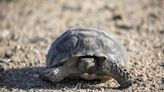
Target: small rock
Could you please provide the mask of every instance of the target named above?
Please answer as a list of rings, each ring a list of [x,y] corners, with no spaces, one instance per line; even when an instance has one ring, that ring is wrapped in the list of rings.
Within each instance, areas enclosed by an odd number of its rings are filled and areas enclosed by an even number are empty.
[[[18,41],[20,39],[19,34],[13,33],[11,33],[11,40],[16,41]]]
[[[154,48],[162,48],[160,47],[164,46],[164,41],[160,41],[162,42],[155,43]]]
[[[160,65],[160,66],[164,68],[164,63],[163,61]]]
[[[66,4],[68,5],[64,4],[66,5],[62,5],[61,9],[64,11],[68,10],[69,11],[81,11],[81,7],[75,4],[76,5],[70,5]]]
[[[164,84],[164,78],[161,78],[161,84]]]
[[[133,25],[131,24],[127,21],[119,21],[117,22],[116,22],[115,26],[118,28],[128,30],[133,28]]]
[[[1,66],[3,65],[0,65],[0,72],[3,72],[4,70],[5,69]]]
[[[3,89],[2,87],[0,91],[3,92],[10,92],[8,91],[10,90],[5,87],[3,87]]]
[[[0,30],[0,41],[5,39],[9,39],[10,38],[10,34],[9,30]]]
[[[158,30],[160,34],[164,34],[164,29],[160,30]]]
[[[5,58],[11,58],[13,54],[11,50],[7,51],[5,53]]]
[[[148,19],[149,21],[153,22],[158,19],[159,15],[159,13],[157,12],[151,12],[150,14],[149,12]]]
[[[5,14],[0,13],[0,20],[3,20],[5,18],[4,15]]]
[[[4,59],[0,58],[0,63],[8,63],[12,61],[13,60],[9,59],[5,58],[6,59],[2,58]]]
[[[113,18],[111,19],[116,20],[121,20],[122,18],[122,16],[118,14],[113,15]]]
[[[104,88],[100,88],[100,91],[104,92]]]
[[[44,38],[40,37],[34,37],[29,39],[30,43],[35,43],[43,41],[45,42],[46,40]]]

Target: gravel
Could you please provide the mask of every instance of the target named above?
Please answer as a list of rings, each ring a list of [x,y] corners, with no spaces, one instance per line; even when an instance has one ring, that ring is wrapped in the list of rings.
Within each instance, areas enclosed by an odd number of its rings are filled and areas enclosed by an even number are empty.
[[[0,92],[6,92],[10,91],[17,92],[49,92],[56,91],[63,92],[61,91],[94,92],[100,92],[98,91],[107,92],[123,91],[125,92],[130,91],[134,91],[159,92],[164,92],[164,85],[163,81],[164,71],[163,65],[164,57],[164,11],[164,1],[162,0],[103,0],[64,0],[4,0],[0,0]],[[67,79],[59,83],[51,83],[40,79],[39,75],[42,70],[46,68],[45,65],[46,56],[51,43],[61,34],[71,27],[94,27],[102,29],[107,31],[115,38],[124,45],[126,51],[129,57],[131,64],[130,72],[135,80],[136,80],[134,84],[128,88],[120,90],[112,88],[116,85],[111,80],[107,81],[93,81],[75,80],[71,80]]]

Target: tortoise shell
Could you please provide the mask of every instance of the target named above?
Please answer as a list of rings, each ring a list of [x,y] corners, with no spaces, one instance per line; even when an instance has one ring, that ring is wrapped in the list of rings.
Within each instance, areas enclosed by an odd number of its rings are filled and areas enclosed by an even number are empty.
[[[120,44],[115,40],[110,37],[108,33],[104,31],[99,29],[87,28],[73,28],[71,29],[70,29],[64,33],[53,42],[48,52],[46,63],[47,67],[56,67],[61,65],[65,63],[66,62],[71,62],[70,59],[79,57],[84,56],[94,56],[98,58],[107,58],[116,60],[118,64],[122,65],[128,68],[128,61],[122,45]]]

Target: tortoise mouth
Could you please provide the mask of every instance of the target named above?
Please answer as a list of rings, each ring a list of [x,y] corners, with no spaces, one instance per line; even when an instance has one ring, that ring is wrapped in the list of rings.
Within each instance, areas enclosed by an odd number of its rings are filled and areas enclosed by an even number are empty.
[[[97,60],[98,61],[105,60],[106,58],[107,57],[99,56],[95,56],[88,55],[84,56],[79,56],[79,60],[81,58],[93,58]]]
[[[85,56],[81,56],[78,58],[94,58],[95,59],[99,57],[87,55]]]

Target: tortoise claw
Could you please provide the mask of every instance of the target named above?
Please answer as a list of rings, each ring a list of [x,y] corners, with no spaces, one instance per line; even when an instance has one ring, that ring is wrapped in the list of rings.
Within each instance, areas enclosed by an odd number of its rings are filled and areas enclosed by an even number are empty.
[[[127,87],[131,86],[133,82],[132,78],[125,68],[123,67],[122,67],[114,62],[110,61],[112,60],[108,60],[104,62],[103,67],[103,71],[108,75],[115,79],[120,85],[118,88],[121,89],[127,88]]]
[[[49,81],[54,82],[58,82],[64,79],[60,73],[59,75],[59,69],[51,68],[53,69],[48,69],[43,71],[43,72],[40,73],[40,78],[43,78],[41,79]]]

